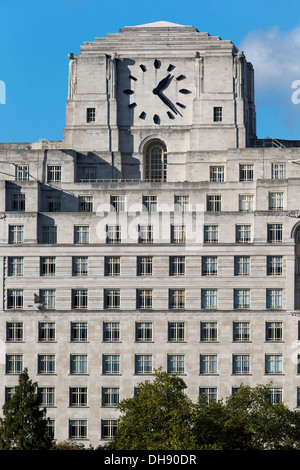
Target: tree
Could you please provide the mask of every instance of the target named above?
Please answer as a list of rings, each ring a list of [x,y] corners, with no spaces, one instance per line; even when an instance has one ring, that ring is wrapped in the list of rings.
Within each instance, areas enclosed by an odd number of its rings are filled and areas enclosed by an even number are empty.
[[[171,376],[160,369],[154,372],[155,377],[152,383],[148,380],[138,385],[138,392],[137,396],[123,400],[119,405],[119,409],[122,414],[119,419],[117,432],[113,443],[111,447],[116,450],[192,450],[195,446],[194,435],[192,425],[193,406],[189,398],[185,395],[184,390],[186,387],[185,382],[180,378],[176,376]]]
[[[41,410],[37,390],[37,384],[32,382],[29,378],[27,368],[19,375],[19,383],[16,387],[13,395],[3,406],[3,418],[0,418],[0,450],[47,450],[51,449],[53,442],[47,428],[46,409]]]
[[[228,397],[225,402],[221,401],[214,403],[209,403],[200,396],[195,413],[195,431],[198,448],[211,448],[227,450],[269,450],[300,449],[300,420],[298,412],[291,410],[281,402],[276,404],[272,403],[269,386],[258,385],[255,387],[243,386],[234,394]]]

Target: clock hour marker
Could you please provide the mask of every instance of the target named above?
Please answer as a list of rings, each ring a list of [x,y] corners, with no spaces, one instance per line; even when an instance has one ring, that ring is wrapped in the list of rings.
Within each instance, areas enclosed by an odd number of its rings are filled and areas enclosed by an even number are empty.
[[[141,64],[140,67],[143,72],[146,72],[147,69],[145,65],[143,64]]]
[[[127,106],[130,108],[135,108],[137,105],[135,102],[130,104]]]
[[[124,93],[129,95],[134,94],[134,91],[129,89],[126,89],[123,91]]]
[[[129,78],[132,80],[137,81],[137,78],[132,75],[129,75]]]
[[[186,106],[179,102],[176,102],[176,104],[180,107],[184,109],[186,108]]]
[[[168,71],[170,72],[171,71],[175,68],[175,66],[171,64],[170,64],[167,70]]]
[[[171,112],[167,111],[167,114],[169,118],[173,120],[174,119],[176,118],[174,116]]]
[[[192,92],[186,89],[180,89],[179,92],[183,94],[189,94]]]
[[[159,60],[155,59],[154,63],[154,67],[157,69],[159,69],[161,66],[161,62]]]
[[[146,114],[147,113],[143,112],[139,115],[139,118],[144,120],[146,118]]]
[[[153,117],[153,120],[155,124],[160,124],[160,118],[156,113]]]
[[[182,75],[180,75],[175,79],[179,81],[186,79],[186,76]]]

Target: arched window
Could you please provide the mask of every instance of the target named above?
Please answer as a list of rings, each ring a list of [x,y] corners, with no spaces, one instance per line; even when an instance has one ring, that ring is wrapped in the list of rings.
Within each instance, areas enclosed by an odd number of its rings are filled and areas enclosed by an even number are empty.
[[[144,169],[145,167],[144,175],[146,181],[163,182],[167,181],[167,149],[165,144],[161,141],[157,140],[153,140],[148,143],[145,149],[144,154]]]

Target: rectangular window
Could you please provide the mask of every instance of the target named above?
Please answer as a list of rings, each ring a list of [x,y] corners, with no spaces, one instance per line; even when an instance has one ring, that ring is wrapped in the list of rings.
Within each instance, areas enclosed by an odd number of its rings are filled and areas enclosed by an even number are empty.
[[[184,355],[170,354],[172,355],[168,355],[167,360],[167,368],[168,374],[184,374],[185,372],[185,359]]]
[[[250,256],[235,256],[234,259],[234,275],[237,276],[246,276],[250,275]]]
[[[172,309],[184,309],[185,307],[185,289],[169,289],[169,308]]]
[[[174,198],[174,211],[177,212],[187,212],[189,211],[190,203],[190,199],[188,195],[175,195]]]
[[[74,228],[74,243],[77,244],[88,244],[89,242],[89,226],[83,226],[75,225]]]
[[[284,198],[283,192],[270,192],[269,195],[269,210],[283,210],[283,196]]]
[[[55,337],[55,323],[53,322],[39,322],[38,327],[38,341],[43,342],[55,342],[56,338]]]
[[[171,321],[173,322],[168,322],[168,341],[171,342],[184,342],[185,340],[185,323],[180,321]]]
[[[61,210],[61,196],[59,195],[52,195],[47,197],[47,211],[50,212],[60,212]]]
[[[22,244],[24,241],[24,226],[22,225],[9,225],[9,244]]]
[[[224,182],[224,167],[222,166],[211,166],[210,169],[210,182]]]
[[[23,323],[21,322],[7,322],[6,327],[6,341],[9,342],[23,342]]]
[[[6,374],[20,374],[23,370],[23,355],[19,354],[7,354],[6,357]]]
[[[85,387],[71,387],[69,391],[69,406],[72,407],[86,407],[87,405],[87,388]]]
[[[8,289],[7,292],[7,308],[10,309],[22,309],[24,305],[22,304],[24,303],[23,298],[23,290],[17,289]]]
[[[215,289],[202,289],[201,294],[201,308],[206,309],[216,309],[217,307],[217,290]]]
[[[200,325],[200,340],[204,342],[216,342],[218,337],[217,336],[217,322],[212,321],[214,322],[208,321],[210,322],[201,322]]]
[[[254,167],[253,164],[240,164],[240,181],[245,182],[253,181],[253,171]]]
[[[46,309],[55,309],[55,302],[56,294],[55,290],[51,289],[42,289],[41,291],[40,289],[40,294],[41,302]]]
[[[149,244],[153,243],[153,227],[150,225],[139,225],[139,237],[138,239],[139,243],[144,244]]]
[[[200,387],[199,390],[199,395],[205,395],[207,400],[208,405],[209,404],[217,401],[217,388],[213,387],[206,388],[204,387]]]
[[[283,257],[281,256],[267,256],[267,275],[282,275],[283,269]]]
[[[120,372],[120,356],[117,354],[107,354],[103,355],[103,374],[112,374],[112,375],[121,373]]]
[[[218,226],[216,225],[207,225],[205,226],[204,227],[204,242],[207,243],[218,243]]]
[[[111,195],[110,198],[111,210],[114,212],[120,213],[121,212],[125,212],[125,196],[123,195]]]
[[[265,357],[265,373],[268,374],[282,374],[283,371],[282,366],[283,365],[282,360],[282,355],[280,354],[267,354]]]
[[[80,195],[82,196],[78,196],[78,203],[79,211],[82,212],[93,212],[93,196],[85,195]]]
[[[234,308],[237,309],[242,309],[246,308],[246,309],[250,308],[250,289],[234,289]]]
[[[222,120],[222,107],[214,107],[213,110],[213,121],[216,122],[221,122]]]
[[[153,261],[153,257],[151,256],[138,256],[137,259],[137,275],[140,276],[150,276],[152,275]]]
[[[221,195],[207,195],[207,211],[212,212],[217,212],[221,211],[221,201],[222,203]]]
[[[120,290],[118,289],[105,289],[104,292],[104,308],[111,309],[119,309],[120,307]]]
[[[57,242],[57,227],[55,226],[49,225],[45,225],[43,226],[42,227],[42,243],[47,244],[56,244]]]
[[[120,270],[121,258],[118,256],[108,256],[106,257],[105,258],[105,276],[120,276]]]
[[[71,322],[71,341],[74,342],[86,342],[87,340],[87,335],[88,327],[87,322]]]
[[[86,166],[82,168],[82,181],[85,182],[95,182],[97,178],[96,177],[96,167],[92,167]]]
[[[137,308],[140,309],[152,309],[152,289],[138,289],[137,292]]]
[[[286,177],[286,164],[284,163],[274,163],[272,164],[271,175],[272,179],[285,179]]]
[[[38,357],[38,373],[41,374],[54,374],[55,372],[55,355],[49,354],[39,354]]]
[[[282,300],[283,294],[282,289],[267,289],[267,308],[272,309],[281,309],[282,307]]]
[[[138,342],[152,342],[153,338],[153,326],[152,322],[136,322],[135,337],[135,341]]]
[[[22,257],[9,257],[8,260],[8,276],[23,276],[24,258]]]
[[[253,195],[248,195],[248,194],[246,195],[239,195],[239,210],[243,212],[252,212],[254,208],[254,199]]]
[[[271,402],[272,404],[276,404],[282,402],[283,400],[282,388],[278,388],[270,387],[269,390],[271,394]]]
[[[120,393],[119,388],[115,387],[102,387],[102,407],[117,407],[119,403],[119,397]]]
[[[85,309],[87,308],[88,300],[88,290],[86,289],[75,289],[73,290],[72,291],[72,308],[75,309]]]
[[[20,193],[16,193],[11,195],[11,210],[14,211],[25,211],[25,194]]]
[[[245,225],[236,225],[236,243],[250,243],[251,241],[251,225],[247,225],[249,224]]]
[[[119,342],[120,340],[120,323],[118,322],[103,322],[103,341],[108,342]]]
[[[72,258],[72,274],[73,276],[86,277],[88,274],[88,257],[76,256]]]
[[[56,272],[56,258],[54,257],[41,257],[40,260],[40,276],[50,277],[55,276]]]
[[[170,276],[181,276],[185,275],[185,257],[183,256],[171,256],[169,259],[169,272]]]
[[[283,337],[282,336],[282,322],[277,322],[274,321],[270,322],[266,322],[266,341],[282,341]]]
[[[186,241],[186,229],[185,225],[171,225],[171,243],[178,244],[184,244]]]
[[[152,355],[146,355],[136,354],[135,357],[135,374],[152,374]]]
[[[29,180],[29,166],[27,165],[16,165],[15,168],[15,180],[20,181],[25,181]]]
[[[47,182],[50,183],[56,183],[61,182],[61,166],[59,165],[49,165],[47,169]]]
[[[205,276],[212,276],[217,275],[217,257],[215,256],[203,256],[202,259],[202,275]]]
[[[157,212],[157,196],[155,195],[144,195],[143,197],[142,195],[143,209],[144,211],[149,212]]]
[[[217,374],[217,355],[213,354],[201,354],[200,357],[200,374]]]
[[[233,356],[232,369],[233,374],[249,374],[250,372],[250,356],[247,354],[234,354]]]
[[[101,421],[101,439],[108,440],[112,440],[114,437],[116,433],[118,427],[116,419],[104,419],[102,420]]]
[[[40,399],[40,406],[43,407],[51,407],[55,406],[55,388],[53,387],[38,387],[38,392]]]
[[[87,355],[85,354],[71,354],[70,357],[70,374],[87,374]]]
[[[86,439],[87,437],[87,420],[71,419],[73,420],[69,420],[69,439]]]
[[[109,244],[117,244],[121,243],[121,227],[118,225],[107,225],[106,230],[106,243]]]
[[[88,123],[95,122],[95,116],[96,108],[87,108],[86,117],[86,122]]]
[[[283,230],[283,225],[280,223],[274,224],[268,224],[267,227],[267,237],[268,243],[278,243],[282,242]]]
[[[233,323],[233,341],[245,342],[250,341],[250,323],[248,322],[238,321]]]

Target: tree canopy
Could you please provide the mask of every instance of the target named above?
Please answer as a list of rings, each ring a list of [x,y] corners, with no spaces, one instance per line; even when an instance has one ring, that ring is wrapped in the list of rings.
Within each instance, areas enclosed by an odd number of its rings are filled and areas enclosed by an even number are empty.
[[[242,385],[239,390],[225,400],[213,401],[208,401],[206,396],[200,395],[197,403],[193,403],[185,393],[186,385],[183,379],[177,376],[172,376],[158,369],[152,382],[148,380],[139,384],[137,396],[121,401],[119,407],[121,413],[118,424],[118,431],[110,448],[117,450],[257,450],[269,450],[300,449],[300,420],[298,412],[291,410],[282,403],[273,403],[269,386],[258,385],[253,388]]]
[[[0,418],[0,450],[49,450],[53,443],[47,427],[46,410],[40,408],[40,402],[37,390],[37,384],[32,382],[29,378],[27,368],[19,376],[19,383],[15,388],[13,395],[3,406],[3,418]]]

